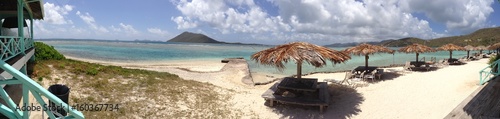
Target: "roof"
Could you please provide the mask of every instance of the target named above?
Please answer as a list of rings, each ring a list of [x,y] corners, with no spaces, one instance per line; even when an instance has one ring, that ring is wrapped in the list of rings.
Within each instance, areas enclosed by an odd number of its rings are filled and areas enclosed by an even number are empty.
[[[28,13],[30,12],[33,13],[33,19],[43,19],[44,15],[43,12],[43,8],[42,1],[40,0],[22,0],[25,7],[24,8],[25,16],[24,14],[25,19],[29,19],[30,18]],[[2,18],[17,16],[17,0],[0,0],[0,17],[4,17]]]

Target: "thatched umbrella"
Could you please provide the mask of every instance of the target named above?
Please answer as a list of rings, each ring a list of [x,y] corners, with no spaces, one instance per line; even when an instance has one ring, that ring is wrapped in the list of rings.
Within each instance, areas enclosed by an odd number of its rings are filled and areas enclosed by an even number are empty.
[[[301,66],[304,61],[316,67],[321,67],[326,65],[326,60],[330,60],[334,64],[345,62],[351,58],[347,53],[312,44],[304,42],[293,42],[287,44],[281,45],[258,52],[252,55],[251,59],[261,63],[261,64],[275,66],[281,71],[285,68],[284,62],[286,63],[291,60],[297,62],[297,78],[301,78]]]
[[[500,42],[498,43],[496,43],[488,47],[489,50],[495,50],[497,53],[498,54],[500,53],[498,52],[500,48]]]
[[[473,49],[481,51],[480,52],[481,55],[483,50],[488,50],[486,49],[488,48],[483,45],[479,45],[481,46],[478,46]]]
[[[380,52],[392,53],[390,54],[394,53],[394,50],[390,49],[386,47],[376,45],[372,45],[364,43],[363,43],[359,45],[354,47],[348,48],[343,51],[345,51],[352,54],[360,56],[360,55],[364,55],[365,57],[365,68],[368,67],[368,63],[369,55]]]
[[[499,43],[495,43],[495,44],[489,46],[488,49],[491,50],[495,50],[499,48],[500,48],[500,41]]]
[[[476,50],[475,47],[474,47],[470,45],[466,45],[468,46],[464,46],[464,47],[467,52],[467,58],[469,58],[470,51],[472,50]]]
[[[446,50],[450,52],[450,59],[452,59],[452,51],[457,50],[465,50],[465,48],[455,45],[451,43],[444,45],[438,48],[440,50]]]
[[[414,43],[414,44],[406,46],[406,47],[401,48],[398,50],[399,52],[412,53],[416,53],[416,60],[414,61],[418,61],[418,59],[419,53],[434,52],[436,51],[433,48],[423,45],[416,43]]]

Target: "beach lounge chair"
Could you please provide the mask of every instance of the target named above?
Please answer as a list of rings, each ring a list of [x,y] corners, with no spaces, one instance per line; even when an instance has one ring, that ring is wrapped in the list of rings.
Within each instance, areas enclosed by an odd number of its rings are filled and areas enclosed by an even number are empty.
[[[367,73],[363,75],[363,79],[365,80],[370,79],[372,79],[372,83],[375,79],[375,75],[377,71],[378,70],[374,70],[370,72],[367,72]]]
[[[363,79],[363,74],[364,76],[365,71],[364,71],[360,73],[356,73],[353,69],[352,73],[354,74],[354,78],[358,78]]]
[[[380,80],[382,75],[384,71],[384,69],[377,69],[377,72],[375,74],[378,78],[378,80]]]
[[[349,86],[351,84],[349,80],[351,80],[353,78],[353,74],[350,72],[346,72],[346,74],[344,80],[340,83],[343,84],[344,82],[347,83]]]
[[[447,60],[439,60],[437,63],[437,67],[441,68],[444,67],[448,66],[448,64]]]
[[[403,67],[405,70],[412,71],[411,66],[412,68],[411,62],[407,61],[405,64],[405,66]]]

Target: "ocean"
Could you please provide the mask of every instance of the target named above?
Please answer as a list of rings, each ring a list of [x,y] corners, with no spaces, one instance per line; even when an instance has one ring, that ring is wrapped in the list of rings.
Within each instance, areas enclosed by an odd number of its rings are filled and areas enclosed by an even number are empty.
[[[265,49],[273,47],[274,46],[258,45],[217,44],[195,43],[178,43],[156,42],[115,41],[78,40],[37,40],[52,46],[61,53],[67,56],[97,60],[117,62],[151,62],[174,61],[185,60],[189,61],[196,60],[220,60],[227,58],[242,57],[248,61],[251,72],[257,72],[284,75],[291,75],[296,74],[296,66],[293,61],[286,64],[285,70],[281,72],[274,67],[262,65],[249,59],[252,54]],[[358,66],[364,66],[365,60],[364,56],[352,56],[352,59],[344,63],[334,65],[330,62],[325,66],[320,68],[316,68],[306,63],[303,64],[302,70],[303,74],[314,72],[329,72],[345,70],[350,70]],[[406,54],[398,52],[394,54],[380,53],[369,56],[369,66],[387,66],[393,64],[403,64],[407,61],[415,61],[415,53]],[[437,52],[420,54],[419,59],[426,57],[426,60],[430,60],[431,57],[435,57],[438,60],[449,58],[449,51],[439,51]],[[453,58],[459,58],[467,55],[467,51],[453,51]],[[343,50],[348,47],[328,47],[337,50]],[[479,51],[471,51],[470,54],[475,53]],[[396,47],[391,47],[391,49],[399,49]]]

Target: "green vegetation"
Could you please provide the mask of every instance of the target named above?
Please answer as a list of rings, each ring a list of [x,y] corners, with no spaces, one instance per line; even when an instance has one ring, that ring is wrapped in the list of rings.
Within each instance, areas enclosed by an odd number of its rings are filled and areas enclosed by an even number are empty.
[[[490,58],[488,62],[488,64],[491,66],[489,67],[493,69],[492,70],[493,72],[497,72],[498,65],[493,65],[492,67],[492,63],[493,63],[498,60],[500,59],[500,55],[495,55],[497,56],[491,57]]]
[[[49,60],[53,59],[54,60],[58,60],[65,59],[65,57],[61,54],[55,50],[53,46],[50,46],[41,42],[35,42],[35,57],[39,60]]]
[[[381,42],[381,45],[394,47],[401,46],[399,47],[405,46],[409,44],[415,43],[426,44],[427,46],[434,47],[438,47],[446,44],[451,43],[462,46],[470,45],[475,46],[484,45],[482,46],[487,46],[495,43],[500,42],[500,27],[496,27],[492,28],[486,28],[478,30],[470,34],[466,35],[457,36],[445,37],[433,39],[427,41],[422,39],[416,38],[405,38],[388,42]]]
[[[66,59],[52,47],[37,41],[36,46],[36,63],[32,63],[31,79],[36,79],[41,84],[64,84],[71,88],[69,105],[82,104],[109,104],[118,105],[118,110],[110,111],[82,111],[86,118],[100,118],[104,117],[125,118],[149,118],[153,117],[158,118],[238,118],[240,113],[237,111],[230,110],[230,104],[226,102],[235,93],[227,89],[223,89],[219,87],[206,83],[181,79],[176,75],[168,73],[142,70],[136,69],[128,69],[116,66],[107,66],[68,59]],[[220,90],[225,94],[219,94]]]
[[[495,55],[497,56],[491,57],[490,58],[488,62],[488,64],[490,64],[491,66],[491,64],[499,59],[500,59],[500,56],[499,55]]]
[[[70,100],[69,104],[119,104],[119,110],[115,111],[82,111],[87,118],[100,118],[104,117],[127,118],[133,117],[140,118],[156,117],[161,118],[181,118],[185,117],[196,118],[233,118],[238,117],[238,113],[232,112],[229,108],[230,104],[226,103],[234,92],[210,84],[187,80],[184,80],[173,74],[143,70],[133,69],[127,69],[116,66],[106,66],[67,59],[62,60],[46,60],[38,61],[33,78],[39,81],[46,81],[50,84],[61,83],[63,80],[71,89]],[[226,95],[222,95],[214,90],[228,91]]]

